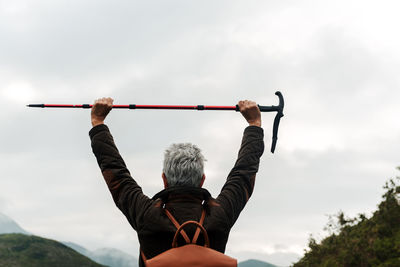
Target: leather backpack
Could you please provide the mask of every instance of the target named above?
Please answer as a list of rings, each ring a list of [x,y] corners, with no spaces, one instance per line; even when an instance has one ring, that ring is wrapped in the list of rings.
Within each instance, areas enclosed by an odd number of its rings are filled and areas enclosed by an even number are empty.
[[[210,243],[207,232],[203,226],[205,215],[205,210],[203,209],[200,221],[187,221],[181,225],[177,221],[167,209],[164,209],[166,214],[175,226],[177,229],[172,242],[172,248],[150,259],[147,259],[142,251],[140,252],[146,267],[237,267],[237,260],[215,250],[210,248]],[[197,225],[197,229],[191,241],[183,229],[183,228],[189,224],[193,224]],[[204,247],[196,244],[196,243],[201,230],[205,241]],[[186,241],[185,245],[178,247],[177,240],[180,233]]]

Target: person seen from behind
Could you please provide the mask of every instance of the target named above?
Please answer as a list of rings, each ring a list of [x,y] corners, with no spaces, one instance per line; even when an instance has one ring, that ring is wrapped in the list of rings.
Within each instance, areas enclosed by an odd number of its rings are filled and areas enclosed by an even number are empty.
[[[261,126],[261,114],[256,103],[248,100],[239,101],[238,105],[241,113],[249,125],[244,130],[241,145],[236,162],[228,175],[219,195],[215,198],[202,186],[205,180],[204,165],[205,158],[198,147],[190,143],[173,144],[165,151],[162,175],[161,173],[164,189],[151,198],[145,195],[135,179],[131,175],[115,144],[109,128],[103,123],[112,108],[113,98],[102,98],[95,101],[91,111],[91,122],[93,127],[89,133],[92,149],[115,204],[125,216],[132,227],[137,233],[141,251],[139,258],[139,266],[144,266],[143,257],[150,259],[171,248],[171,243],[177,228],[167,215],[165,209],[181,224],[189,220],[200,221],[203,208],[205,212],[203,225],[208,234],[211,248],[224,254],[230,231],[252,194],[261,156],[264,150],[263,133]],[[197,226],[190,225],[185,228],[185,233],[190,237],[194,236]],[[198,245],[205,242],[201,234],[197,241]],[[178,244],[182,245],[186,244],[185,238],[178,239]],[[141,140],[132,140],[137,142]]]

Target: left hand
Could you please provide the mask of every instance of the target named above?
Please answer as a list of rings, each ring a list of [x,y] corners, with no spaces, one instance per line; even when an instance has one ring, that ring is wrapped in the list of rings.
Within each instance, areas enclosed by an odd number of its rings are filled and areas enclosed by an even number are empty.
[[[102,124],[104,124],[104,121],[109,112],[111,111],[113,103],[113,99],[111,98],[100,98],[102,99],[97,99],[94,103],[91,110],[91,122],[93,127]]]

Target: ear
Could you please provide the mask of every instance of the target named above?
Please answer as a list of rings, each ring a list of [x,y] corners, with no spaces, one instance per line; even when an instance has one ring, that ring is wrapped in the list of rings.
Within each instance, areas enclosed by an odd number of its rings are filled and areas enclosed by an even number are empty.
[[[167,179],[164,172],[163,174],[162,172],[162,177],[164,185],[165,190],[167,187],[168,189],[168,183]]]
[[[202,179],[200,183],[200,187],[202,187],[204,183],[205,179],[205,174],[203,174]]]

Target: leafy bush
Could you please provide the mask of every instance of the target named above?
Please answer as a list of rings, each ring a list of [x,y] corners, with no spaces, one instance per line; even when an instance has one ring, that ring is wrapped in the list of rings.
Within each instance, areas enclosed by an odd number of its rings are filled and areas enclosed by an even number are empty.
[[[361,214],[355,218],[346,218],[343,212],[339,212],[336,216],[336,221],[331,215],[325,229],[329,231],[330,235],[324,239],[318,244],[315,239],[311,236],[308,244],[309,248],[305,253],[304,257],[292,266],[296,267],[315,266],[334,267],[338,266],[345,267],[357,266],[361,267],[368,266],[390,267],[395,266],[400,266],[400,185],[399,187],[400,176],[395,180],[391,179],[385,184],[384,188],[386,191],[382,197],[382,201],[378,206],[378,210],[374,212],[372,217],[369,220],[365,215]]]

